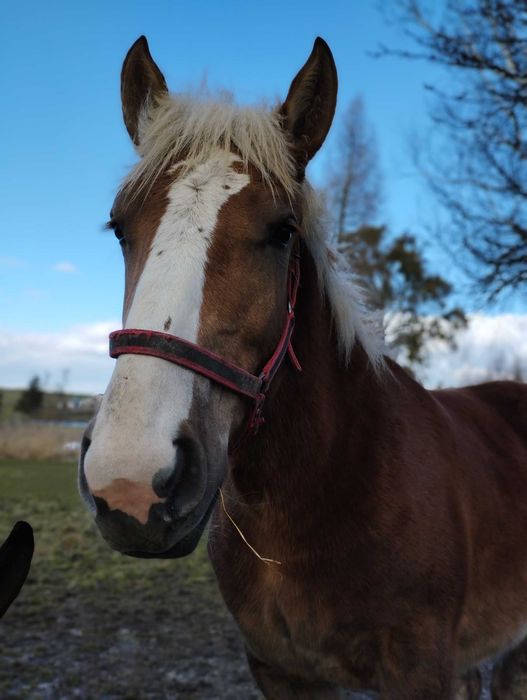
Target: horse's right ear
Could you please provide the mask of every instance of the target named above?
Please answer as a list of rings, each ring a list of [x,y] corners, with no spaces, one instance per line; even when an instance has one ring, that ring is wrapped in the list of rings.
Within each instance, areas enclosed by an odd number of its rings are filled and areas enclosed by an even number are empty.
[[[168,92],[165,78],[152,58],[146,37],[141,36],[130,48],[124,61],[121,74],[121,96],[124,121],[129,134],[135,145],[139,145],[139,121],[141,113],[155,98]]]

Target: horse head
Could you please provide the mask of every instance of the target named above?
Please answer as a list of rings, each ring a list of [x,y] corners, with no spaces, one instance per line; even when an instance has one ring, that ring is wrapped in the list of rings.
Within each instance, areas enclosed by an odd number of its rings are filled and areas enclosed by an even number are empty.
[[[270,366],[273,377],[279,365],[275,358],[290,349],[292,268],[305,229],[305,167],[323,143],[332,121],[336,104],[337,76],[331,52],[323,40],[317,39],[308,60],[293,81],[285,101],[274,110],[237,108],[230,103],[168,93],[163,75],[152,59],[143,36],[132,46],[123,65],[121,87],[124,122],[140,158],[113,202],[110,224],[123,250],[126,280],[123,313],[124,339],[116,350],[117,362],[101,406],[84,437],[79,476],[80,490],[105,539],[115,549],[134,556],[183,556],[194,549],[209,517],[228,468],[229,446],[258,418],[255,406],[268,389],[261,368]],[[246,392],[239,391],[245,375],[263,383]],[[238,385],[229,388],[228,370],[234,368]]]

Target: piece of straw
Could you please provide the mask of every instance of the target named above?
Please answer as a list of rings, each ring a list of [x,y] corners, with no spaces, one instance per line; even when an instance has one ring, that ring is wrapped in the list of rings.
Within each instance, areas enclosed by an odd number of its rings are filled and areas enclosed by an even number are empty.
[[[274,559],[263,557],[258,553],[255,549],[247,540],[243,533],[234,520],[228,512],[225,505],[224,496],[221,488],[219,488],[219,491],[223,509],[225,513],[239,534],[242,539],[252,552],[263,562],[268,565],[272,563],[280,565],[283,563]]]

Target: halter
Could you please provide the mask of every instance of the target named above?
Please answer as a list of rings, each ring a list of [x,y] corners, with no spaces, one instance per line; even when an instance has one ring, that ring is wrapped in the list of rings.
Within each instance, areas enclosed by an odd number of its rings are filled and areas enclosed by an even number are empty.
[[[253,400],[254,404],[247,423],[241,434],[233,445],[229,447],[229,452],[233,453],[249,435],[254,434],[265,421],[263,415],[263,406],[271,383],[287,354],[296,370],[302,370],[291,343],[295,322],[294,312],[300,279],[300,256],[296,248],[292,253],[288,271],[288,293],[287,312],[281,336],[273,353],[263,368],[259,375],[252,374],[212,351],[177,336],[153,330],[133,329],[124,329],[110,333],[110,357],[116,358],[124,354],[133,354],[154,356],[184,367],[198,373],[234,392]]]

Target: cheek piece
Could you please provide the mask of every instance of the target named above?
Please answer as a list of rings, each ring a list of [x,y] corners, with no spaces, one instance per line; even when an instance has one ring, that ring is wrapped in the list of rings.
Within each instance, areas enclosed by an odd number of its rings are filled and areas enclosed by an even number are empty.
[[[210,350],[173,335],[157,331],[141,329],[124,329],[110,333],[110,357],[116,358],[124,354],[133,354],[154,356],[184,367],[204,376],[232,391],[253,400],[253,404],[247,423],[238,438],[229,445],[229,454],[234,453],[248,436],[255,434],[260,426],[264,423],[263,410],[265,399],[272,381],[287,354],[296,370],[302,370],[291,343],[295,322],[294,312],[300,280],[300,258],[298,242],[291,255],[288,270],[287,292],[288,296],[285,322],[279,341],[273,353],[258,375],[252,374]]]

